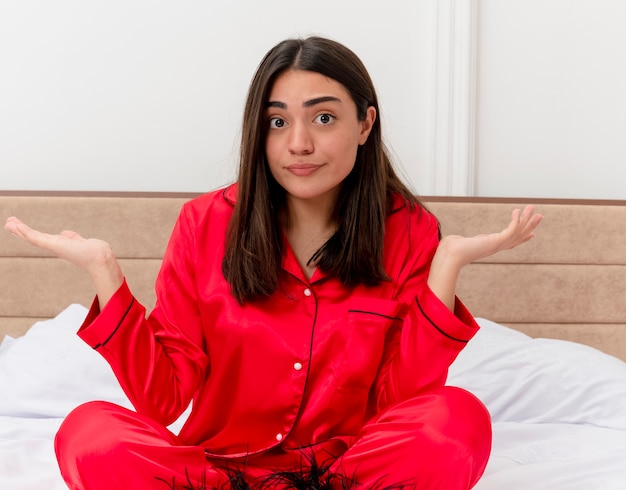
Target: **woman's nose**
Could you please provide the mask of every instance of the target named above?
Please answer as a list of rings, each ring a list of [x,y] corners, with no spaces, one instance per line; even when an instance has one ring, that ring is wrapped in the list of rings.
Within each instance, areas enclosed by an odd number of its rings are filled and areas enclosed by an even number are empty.
[[[297,123],[292,125],[290,133],[289,144],[289,151],[294,154],[308,154],[312,153],[314,146],[312,136],[309,129],[305,123]]]

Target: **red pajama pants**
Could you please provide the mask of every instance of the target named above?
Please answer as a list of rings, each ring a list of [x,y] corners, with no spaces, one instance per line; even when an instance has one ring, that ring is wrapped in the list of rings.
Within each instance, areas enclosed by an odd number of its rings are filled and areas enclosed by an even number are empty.
[[[483,473],[491,449],[491,427],[489,415],[480,401],[460,388],[442,387],[408,400],[389,409],[363,428],[355,444],[333,463],[331,470],[350,476],[358,488],[366,489],[390,487],[445,490],[471,488]],[[68,415],[55,438],[55,449],[63,477],[71,489],[195,489],[230,488],[228,482],[232,463],[222,459],[207,458],[203,447],[184,445],[180,439],[165,428],[148,418],[108,402],[90,402],[77,408]],[[273,471],[284,469],[282,456],[274,450],[250,457],[241,469],[252,486]]]

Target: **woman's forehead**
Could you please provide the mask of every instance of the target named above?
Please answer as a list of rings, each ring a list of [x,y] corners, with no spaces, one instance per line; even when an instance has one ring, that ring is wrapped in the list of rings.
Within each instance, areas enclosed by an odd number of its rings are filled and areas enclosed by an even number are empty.
[[[327,76],[314,71],[291,69],[280,74],[275,80],[269,92],[268,102],[277,102],[300,101],[304,103],[309,100],[323,98],[330,102],[333,99],[344,100],[350,94],[343,85],[335,80]]]

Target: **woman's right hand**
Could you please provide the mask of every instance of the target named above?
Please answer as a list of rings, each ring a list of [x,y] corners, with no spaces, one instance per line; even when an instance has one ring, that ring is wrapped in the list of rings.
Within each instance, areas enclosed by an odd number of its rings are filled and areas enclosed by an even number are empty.
[[[34,246],[48,251],[60,258],[67,260],[84,270],[90,275],[95,286],[101,309],[107,303],[110,298],[121,285],[124,278],[120,267],[110,246],[107,242],[92,238],[87,239],[72,231],[64,231],[57,235],[44,233],[30,227],[15,217],[11,217],[6,220],[5,228],[15,236]]]

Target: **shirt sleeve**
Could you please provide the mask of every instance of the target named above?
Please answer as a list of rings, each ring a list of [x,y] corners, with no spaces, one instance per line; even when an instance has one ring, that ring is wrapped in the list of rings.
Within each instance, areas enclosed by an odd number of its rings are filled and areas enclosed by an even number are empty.
[[[396,299],[403,304],[405,312],[400,321],[394,322],[387,335],[383,359],[376,382],[376,412],[403,401],[428,388],[443,385],[446,380],[449,366],[479,329],[475,319],[459,299],[455,297],[455,307],[453,312],[432,292],[427,283],[431,262],[439,242],[438,221],[427,211],[411,212],[407,231],[408,235],[405,264],[398,275]]]
[[[184,211],[178,219],[168,245],[157,281],[157,304],[147,319],[145,309],[134,297],[125,281],[100,312],[97,297],[77,335],[101,354],[110,364],[123,389],[138,412],[143,413],[166,425],[170,424],[185,410],[198,388],[208,366],[208,359],[202,347],[202,337],[193,284],[193,253],[189,242],[193,239]],[[180,325],[186,326],[183,333]]]

